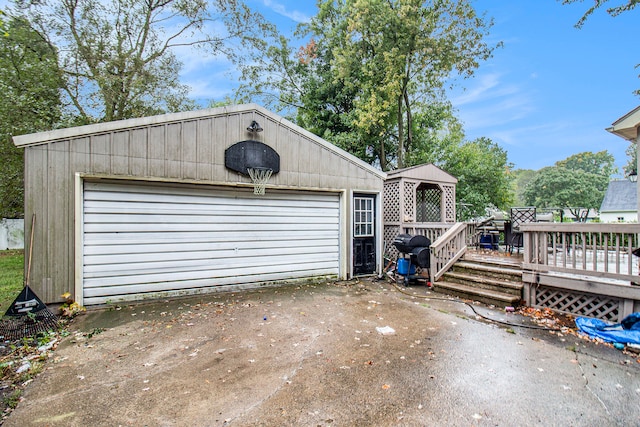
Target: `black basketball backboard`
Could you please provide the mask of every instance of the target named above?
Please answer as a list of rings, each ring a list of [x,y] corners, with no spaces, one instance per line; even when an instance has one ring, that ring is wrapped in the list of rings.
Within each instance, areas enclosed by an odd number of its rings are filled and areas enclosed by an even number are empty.
[[[247,140],[236,143],[225,150],[225,166],[230,169],[248,176],[248,169],[271,169],[273,174],[277,174],[280,169],[280,156],[274,149],[263,143],[253,140]]]

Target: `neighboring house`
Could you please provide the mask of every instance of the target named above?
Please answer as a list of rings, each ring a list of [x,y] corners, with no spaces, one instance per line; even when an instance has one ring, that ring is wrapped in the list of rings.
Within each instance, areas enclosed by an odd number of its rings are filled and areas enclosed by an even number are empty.
[[[626,180],[616,180],[610,181],[600,208],[600,218],[601,222],[638,222],[637,201],[637,182],[633,182]]]
[[[636,156],[636,166],[635,171],[626,171],[629,172],[635,172],[637,178],[637,174],[640,170],[638,166],[638,161],[640,158],[640,133],[640,106],[638,106],[614,122],[611,127],[605,129],[609,132],[624,139],[625,140],[635,144]],[[640,196],[636,195],[636,201],[640,200]],[[640,187],[637,187],[637,191],[640,191]],[[636,210],[640,210],[637,206]]]
[[[61,294],[69,291],[80,304],[90,305],[237,289],[321,278],[345,278],[382,271],[382,191],[386,174],[313,134],[259,106],[251,104],[96,124],[14,137],[14,145],[25,149],[25,237],[35,233],[30,286],[47,303],[61,301]],[[263,195],[256,194],[248,170],[273,170]],[[37,220],[33,231],[30,224],[34,214]]]

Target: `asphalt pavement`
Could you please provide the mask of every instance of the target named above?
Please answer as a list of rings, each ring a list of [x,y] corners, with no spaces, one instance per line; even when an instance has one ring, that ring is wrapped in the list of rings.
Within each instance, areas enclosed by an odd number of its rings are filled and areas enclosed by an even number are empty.
[[[71,334],[50,354],[43,373],[28,385],[18,406],[5,422],[5,426],[526,426],[640,426],[640,364],[633,355],[586,340],[566,331],[542,330],[531,318],[478,304],[467,305],[419,286],[397,288],[387,281],[361,280],[357,281],[287,286],[109,307],[79,316],[70,326]]]

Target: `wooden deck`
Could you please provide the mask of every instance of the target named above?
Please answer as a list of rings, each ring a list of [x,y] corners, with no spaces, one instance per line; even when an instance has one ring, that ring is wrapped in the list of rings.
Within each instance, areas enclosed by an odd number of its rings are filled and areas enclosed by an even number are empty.
[[[501,246],[499,250],[479,249],[479,235],[476,223],[435,224],[417,223],[401,232],[430,236],[431,246],[430,274],[432,283],[437,287],[442,280],[449,281],[444,275],[455,269],[455,263],[474,260],[489,262],[519,271],[524,285],[522,296],[523,303],[532,307],[549,308],[560,312],[618,322],[627,315],[640,310],[640,284],[640,273],[638,267],[640,256],[633,255],[640,247],[640,224],[568,223],[527,223],[520,226],[522,234],[521,247],[510,253]],[[482,288],[480,282],[477,287]]]
[[[496,264],[500,264],[512,268],[518,268],[522,269],[524,257],[522,253],[510,253],[503,250],[491,250],[471,248],[467,248],[467,251],[464,257],[465,259],[490,262]]]
[[[604,276],[600,271],[605,268],[601,265],[596,266],[593,271],[569,271],[558,269],[554,269],[554,265],[545,265],[539,270],[530,269],[531,263],[527,264],[523,253],[513,253],[484,249],[468,248],[461,262],[465,261],[494,264],[511,269],[516,269],[522,272],[522,281],[524,285],[522,296],[523,304],[539,308],[550,308],[555,311],[576,316],[594,317],[613,322],[620,322],[624,317],[633,312],[639,311],[640,287],[631,284],[624,276],[616,278]]]

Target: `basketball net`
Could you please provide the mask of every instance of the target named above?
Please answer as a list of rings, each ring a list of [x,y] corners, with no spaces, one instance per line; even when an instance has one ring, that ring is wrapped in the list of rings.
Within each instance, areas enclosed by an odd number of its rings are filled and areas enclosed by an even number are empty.
[[[273,170],[268,168],[247,168],[248,173],[254,185],[254,194],[259,195],[265,195],[265,186],[272,174]]]

